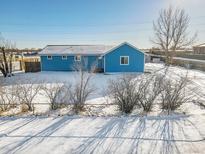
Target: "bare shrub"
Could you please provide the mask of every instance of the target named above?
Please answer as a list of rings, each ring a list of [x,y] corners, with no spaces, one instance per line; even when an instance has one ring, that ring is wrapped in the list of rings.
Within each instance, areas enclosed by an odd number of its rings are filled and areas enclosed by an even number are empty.
[[[22,104],[26,104],[28,106],[28,110],[31,111],[33,111],[34,110],[33,105],[34,102],[33,102],[35,98],[38,94],[42,87],[40,84],[39,85],[37,80],[34,81],[32,78],[23,78],[25,79],[20,79],[17,85],[16,95],[18,98],[20,103]],[[27,83],[25,84],[21,84],[21,81]]]
[[[71,104],[70,99],[70,95],[69,95],[71,87],[72,87],[72,84],[68,82],[67,83],[63,83],[63,85],[59,92],[60,93],[56,96],[58,97],[56,98],[58,103],[62,104],[61,107],[66,107],[66,106]]]
[[[125,75],[115,80],[110,80],[107,91],[109,98],[111,98],[117,105],[120,111],[124,112],[125,113],[131,113],[135,105],[137,105],[138,98],[138,94],[136,90],[136,82],[132,80],[136,77],[133,75]]]
[[[75,69],[77,72],[76,80],[74,84],[68,89],[70,99],[70,103],[74,104],[73,109],[77,114],[80,110],[81,112],[84,108],[84,106],[85,102],[88,98],[95,90],[94,84],[93,86],[91,83],[92,73],[89,73],[85,71],[84,67],[85,67],[83,63],[79,63],[75,65]]]
[[[151,74],[146,76],[144,76],[139,80],[138,78],[137,93],[138,99],[137,99],[139,104],[143,109],[146,112],[150,112],[152,110],[154,102],[157,98],[161,92],[162,88],[161,87],[161,81],[162,81],[164,77],[163,75],[159,75],[156,73]]]
[[[148,112],[152,110],[154,103],[159,96],[162,90],[161,83],[164,78],[166,74],[167,69],[164,69],[164,75],[159,74],[158,72],[154,72],[151,74],[147,74],[138,76],[130,75],[125,75],[120,78],[116,80],[111,80],[109,83],[107,92],[110,99],[111,98],[118,106],[119,110],[125,113],[131,113],[134,107],[136,106],[143,109],[143,111]]]
[[[187,96],[185,90],[188,83],[189,82],[187,74],[184,76],[182,76],[178,79],[172,79],[166,78],[162,83],[162,87],[163,89],[161,93],[162,102],[161,104],[161,108],[165,110],[168,110],[168,114],[171,111],[175,110],[181,106],[183,104],[190,100],[192,96]]]
[[[29,111],[29,109],[28,105],[27,105],[23,103],[22,105],[21,103],[21,112],[24,113]]]
[[[69,88],[69,86],[65,86],[65,84],[61,83],[53,83],[55,84],[51,84],[43,86],[42,90],[44,91],[44,97],[45,95],[48,99],[48,101],[52,110],[54,110],[59,109],[57,108],[61,107],[61,105],[65,103],[65,96],[69,94],[65,92],[66,88]]]
[[[0,86],[0,111],[7,111],[8,109],[16,107],[17,102],[16,91],[16,86],[14,85],[10,85],[12,86]]]
[[[6,93],[3,87],[0,87],[0,112],[1,112],[5,111],[9,109],[9,105],[8,102],[7,102],[5,97]]]

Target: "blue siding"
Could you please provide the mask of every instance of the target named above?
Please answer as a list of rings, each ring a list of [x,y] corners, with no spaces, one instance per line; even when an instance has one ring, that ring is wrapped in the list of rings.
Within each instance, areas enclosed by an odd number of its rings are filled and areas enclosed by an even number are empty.
[[[104,68],[104,57],[100,57],[102,58],[98,59],[98,68]]]
[[[101,56],[93,56],[91,55],[87,56],[83,56],[82,55],[81,60],[85,66],[84,67],[87,71],[91,69],[93,65],[95,65],[99,68],[104,68],[105,73],[106,72],[144,72],[144,53],[141,52],[134,48],[128,44],[123,44],[114,50],[106,54],[101,58],[98,58]],[[41,58],[41,65],[42,71],[72,71],[75,64],[74,56],[68,55],[67,59],[63,60],[61,55],[54,55],[52,56],[52,60],[48,60],[46,56],[42,55]],[[129,65],[120,65],[120,56],[129,56]]]
[[[130,46],[126,44],[123,44],[123,45],[117,48],[109,53],[106,54],[104,58],[105,58],[105,66],[104,71],[107,72],[144,72],[144,53],[141,52]],[[129,56],[129,65],[120,65],[120,56]]]
[[[98,56],[85,56],[83,57],[84,61],[84,65],[87,65],[84,67],[88,70],[91,70],[94,65],[95,65],[97,68],[99,63],[98,60]]]
[[[42,71],[72,71],[73,69],[73,67],[76,62],[74,60],[74,56],[68,56],[66,60],[62,60],[62,56],[58,55],[60,56],[52,56],[52,60],[48,60],[47,57],[48,56],[41,56],[41,63]],[[92,65],[96,64],[97,66],[101,66],[101,62],[98,62],[98,56],[82,56],[81,60],[84,61],[85,67],[88,70],[90,70],[92,66]]]

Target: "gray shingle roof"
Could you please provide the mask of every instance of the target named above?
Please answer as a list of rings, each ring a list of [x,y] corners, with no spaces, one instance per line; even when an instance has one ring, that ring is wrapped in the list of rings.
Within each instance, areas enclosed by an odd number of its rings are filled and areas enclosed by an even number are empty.
[[[57,55],[70,54],[74,54],[91,55],[99,55],[104,53],[108,51],[114,47],[114,46],[97,45],[48,45],[40,52],[38,53],[41,55],[50,55],[48,54]]]

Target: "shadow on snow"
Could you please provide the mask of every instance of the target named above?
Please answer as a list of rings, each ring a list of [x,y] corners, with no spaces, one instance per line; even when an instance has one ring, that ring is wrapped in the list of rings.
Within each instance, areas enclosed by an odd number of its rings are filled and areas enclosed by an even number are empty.
[[[92,131],[93,135],[72,135],[72,132],[67,132],[66,135],[55,135],[56,131],[60,132],[64,127],[71,125],[71,122],[81,118],[77,117],[69,117],[65,116],[63,117],[54,119],[55,121],[33,135],[12,135],[12,133],[33,122],[34,118],[25,118],[25,121],[16,127],[12,129],[8,130],[6,134],[0,136],[0,142],[5,138],[21,138],[20,142],[4,145],[1,150],[6,153],[10,152],[13,153],[17,152],[37,146],[46,140],[44,139],[49,140],[51,138],[59,138],[66,139],[64,143],[69,142],[69,139],[76,139],[81,141],[79,145],[74,149],[73,148],[72,153],[98,153],[103,151],[103,153],[115,153],[119,152],[124,149],[123,144],[126,149],[126,153],[140,153],[144,150],[146,150],[146,153],[154,153],[158,152],[163,153],[182,153],[178,143],[188,143],[194,150],[198,148],[194,146],[194,143],[199,142],[205,141],[203,135],[193,122],[189,118],[188,116],[169,117],[115,117],[107,119],[105,123],[99,126],[96,131]],[[195,140],[190,139],[189,133],[185,130],[187,125],[199,134],[200,138]],[[87,125],[91,125],[96,118],[89,118]],[[59,140],[56,140],[56,148],[58,148],[58,144]],[[69,149],[64,153],[67,153],[71,150]],[[74,127],[84,127],[75,125]],[[178,136],[178,132],[181,134]]]

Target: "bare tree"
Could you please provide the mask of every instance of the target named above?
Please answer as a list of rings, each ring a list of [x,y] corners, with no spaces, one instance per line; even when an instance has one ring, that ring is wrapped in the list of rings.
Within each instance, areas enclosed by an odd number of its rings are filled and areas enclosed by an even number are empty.
[[[177,49],[183,48],[191,45],[195,40],[197,35],[196,34],[192,37],[189,37],[188,29],[190,21],[190,19],[183,9],[175,9],[171,6],[167,9],[160,10],[159,17],[156,22],[153,23],[153,27],[155,35],[155,38],[151,41],[155,44],[161,49],[165,51],[166,61],[167,64],[171,64],[174,56]]]
[[[10,42],[12,41],[6,40],[1,36],[0,37],[0,70],[2,73],[4,77],[11,76],[12,74],[12,63],[14,52],[18,51],[15,48],[15,43]]]
[[[136,83],[138,83],[133,79],[137,76],[131,75],[125,75],[115,80],[111,80],[108,85],[107,93],[109,97],[110,98],[116,103],[120,111],[124,112],[125,113],[131,113],[132,109],[133,111],[134,106],[138,104],[138,95],[136,87]]]
[[[75,82],[68,91],[69,91],[70,101],[73,105],[74,103],[74,111],[77,113],[82,110],[83,110],[85,102],[91,94],[93,94],[96,89],[95,89],[94,85],[91,84],[92,73],[89,73],[85,71],[83,63],[79,63],[75,65],[75,69],[77,72],[76,80]]]

